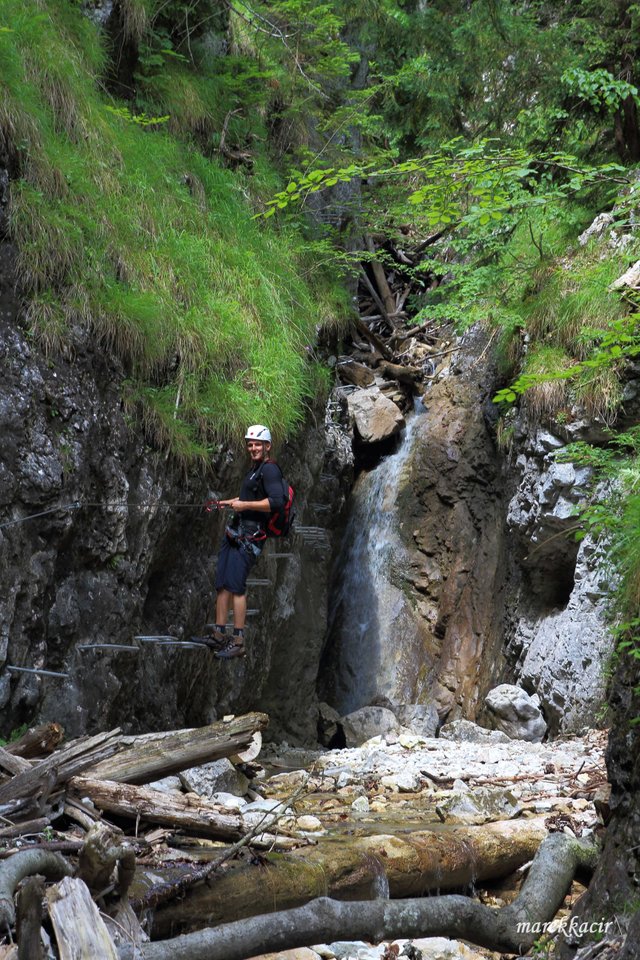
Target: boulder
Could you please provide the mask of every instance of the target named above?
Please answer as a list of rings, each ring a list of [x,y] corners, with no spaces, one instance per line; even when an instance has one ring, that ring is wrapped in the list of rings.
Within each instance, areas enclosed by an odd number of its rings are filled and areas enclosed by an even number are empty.
[[[530,696],[522,687],[511,684],[501,684],[487,694],[485,701],[493,725],[512,739],[521,739],[530,742],[541,742],[548,728],[539,707],[539,698]]]
[[[347,747],[354,747],[359,746],[376,736],[388,733],[397,733],[401,731],[401,727],[394,713],[387,708],[379,706],[365,706],[341,718],[340,722],[344,732]]]
[[[522,808],[513,795],[507,790],[496,788],[478,787],[471,790],[457,791],[445,800],[438,804],[437,811],[443,822],[455,824],[481,824],[501,820],[511,819],[519,815]]]
[[[215,793],[223,792],[241,796],[245,794],[249,785],[249,781],[246,776],[239,772],[227,758],[222,759],[183,771],[180,775],[180,779],[187,790],[195,793],[207,799],[211,799]]]
[[[493,743],[508,742],[510,738],[499,730],[490,730],[470,721],[463,719],[458,719],[444,725],[440,731],[440,738],[447,740],[462,741],[473,743]]]
[[[358,434],[361,440],[366,443],[375,443],[390,438],[399,432],[405,423],[404,416],[396,405],[384,395],[377,386],[372,386],[365,389],[358,389],[349,394],[347,398],[349,414],[355,425]]]

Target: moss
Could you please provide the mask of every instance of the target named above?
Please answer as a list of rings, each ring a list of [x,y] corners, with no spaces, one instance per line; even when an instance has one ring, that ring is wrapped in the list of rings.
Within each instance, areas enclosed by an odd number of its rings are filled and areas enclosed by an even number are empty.
[[[144,422],[158,442],[183,458],[201,457],[212,442],[238,435],[246,421],[268,421],[282,438],[303,418],[306,399],[315,394],[319,380],[307,353],[321,323],[334,321],[344,305],[340,285],[321,274],[304,277],[314,249],[296,229],[268,227],[253,220],[257,202],[249,176],[224,169],[203,150],[221,119],[213,81],[177,64],[155,88],[159,112],[168,107],[169,123],[144,124],[104,94],[100,79],[106,64],[99,32],[82,14],[78,5],[61,0],[5,0],[2,21],[10,29],[0,33],[0,81],[3,95],[0,110],[0,145],[5,144],[19,175],[11,187],[10,230],[19,250],[19,271],[29,327],[51,354],[71,343],[73,326],[87,327],[122,358],[129,376],[129,394],[143,409]],[[146,0],[128,0],[125,10],[129,33],[137,38],[145,31],[150,8]],[[257,192],[270,179],[263,159]]]

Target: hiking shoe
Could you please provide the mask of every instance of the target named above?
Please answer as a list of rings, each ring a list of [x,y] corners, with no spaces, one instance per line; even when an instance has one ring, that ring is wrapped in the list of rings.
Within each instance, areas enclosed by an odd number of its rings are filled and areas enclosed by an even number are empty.
[[[239,657],[244,657],[246,653],[245,649],[244,640],[242,637],[232,637],[227,640],[225,646],[215,652],[215,657],[221,659],[229,659]]]
[[[230,638],[216,630],[216,633],[210,633],[200,636],[192,636],[191,638],[192,642],[199,643],[208,647],[214,650],[219,650],[225,647],[229,641]]]

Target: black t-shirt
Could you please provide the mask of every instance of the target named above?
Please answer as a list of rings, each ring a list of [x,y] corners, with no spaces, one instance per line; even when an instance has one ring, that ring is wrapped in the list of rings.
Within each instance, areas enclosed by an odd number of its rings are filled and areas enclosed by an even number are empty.
[[[282,474],[277,464],[272,462],[264,462],[250,470],[245,477],[242,484],[239,499],[245,501],[259,501],[268,497],[271,511],[283,508],[285,501]],[[241,513],[241,518],[266,524],[269,515],[265,512],[248,510]]]

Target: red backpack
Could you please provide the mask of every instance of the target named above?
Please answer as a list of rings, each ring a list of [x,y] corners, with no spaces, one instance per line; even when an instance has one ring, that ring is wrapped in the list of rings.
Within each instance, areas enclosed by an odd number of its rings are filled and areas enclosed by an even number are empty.
[[[276,461],[272,460],[264,460],[257,477],[261,478],[263,463],[271,463],[278,467],[280,471],[284,498],[284,505],[279,509],[273,510],[269,515],[266,526],[266,530],[267,536],[277,538],[287,536],[294,522],[296,513],[294,488],[285,479]]]

